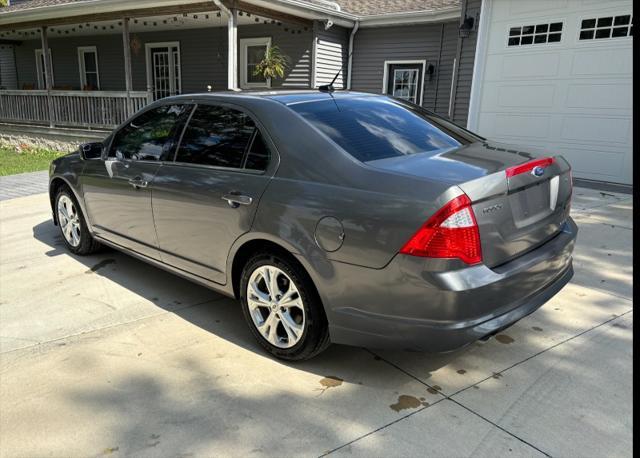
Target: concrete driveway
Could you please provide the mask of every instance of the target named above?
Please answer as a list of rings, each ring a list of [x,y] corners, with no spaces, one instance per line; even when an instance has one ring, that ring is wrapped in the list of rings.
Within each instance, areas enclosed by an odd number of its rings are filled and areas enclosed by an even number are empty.
[[[545,306],[495,338],[453,354],[437,356],[334,346],[313,361],[288,365],[266,356],[250,336],[237,303],[110,249],[86,258],[70,256],[52,223],[45,193],[0,202],[0,456],[317,456],[330,453],[340,456],[632,456],[632,196],[576,188],[572,212],[581,230],[575,256],[575,280]]]

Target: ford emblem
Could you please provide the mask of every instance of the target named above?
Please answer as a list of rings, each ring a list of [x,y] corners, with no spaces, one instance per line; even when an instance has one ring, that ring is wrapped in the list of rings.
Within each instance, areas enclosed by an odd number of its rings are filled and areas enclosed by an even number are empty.
[[[545,170],[544,168],[540,166],[537,166],[532,169],[532,175],[539,177],[543,176],[545,172]]]

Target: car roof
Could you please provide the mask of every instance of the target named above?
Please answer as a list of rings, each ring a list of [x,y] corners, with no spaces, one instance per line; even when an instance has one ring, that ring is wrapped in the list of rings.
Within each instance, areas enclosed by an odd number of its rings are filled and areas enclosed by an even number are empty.
[[[219,100],[221,98],[227,98],[230,100],[247,100],[259,98],[273,100],[288,106],[294,104],[328,100],[332,98],[339,99],[369,97],[385,97],[381,95],[363,92],[349,91],[336,91],[332,92],[316,90],[245,90],[241,91],[222,91],[199,93],[185,94],[166,98],[161,100],[168,102],[172,100],[197,99],[215,98]]]

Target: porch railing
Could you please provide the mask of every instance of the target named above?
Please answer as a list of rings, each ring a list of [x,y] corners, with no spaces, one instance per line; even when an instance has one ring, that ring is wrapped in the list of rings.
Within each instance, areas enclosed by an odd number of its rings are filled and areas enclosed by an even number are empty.
[[[109,91],[13,90],[0,90],[0,121],[9,122],[20,122],[56,126],[90,128],[112,128],[122,123],[131,115],[152,101],[152,93],[143,91],[133,91],[129,92]]]

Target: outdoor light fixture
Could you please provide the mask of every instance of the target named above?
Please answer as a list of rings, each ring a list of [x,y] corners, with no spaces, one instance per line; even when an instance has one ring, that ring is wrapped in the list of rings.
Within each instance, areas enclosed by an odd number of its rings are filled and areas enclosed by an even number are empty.
[[[466,13],[464,19],[462,22],[459,28],[459,36],[463,38],[465,38],[469,36],[471,31],[476,30],[474,29],[475,23],[475,18],[472,16],[467,16]]]
[[[435,66],[431,63],[429,63],[427,67],[426,73],[427,73],[429,81],[431,81],[435,72]]]

